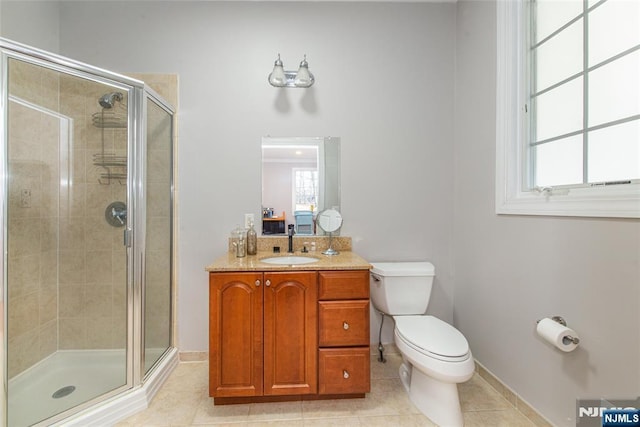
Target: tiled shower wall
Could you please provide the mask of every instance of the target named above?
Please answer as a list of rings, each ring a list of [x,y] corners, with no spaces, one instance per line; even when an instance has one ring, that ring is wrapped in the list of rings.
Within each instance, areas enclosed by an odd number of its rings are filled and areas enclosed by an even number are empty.
[[[59,148],[60,120],[46,110],[57,110],[59,81],[57,73],[12,60],[10,67],[9,91],[11,95],[41,107],[39,110],[11,101],[9,105],[8,190],[8,331],[8,373],[11,377],[57,350],[58,337],[57,310],[58,306],[57,287],[57,240],[59,163]]]
[[[93,166],[93,154],[102,151],[102,130],[92,125],[91,114],[99,111],[98,98],[113,89],[103,85],[60,74],[40,67],[12,60],[10,64],[10,94],[33,105],[21,105],[12,101],[9,106],[9,237],[8,283],[9,377],[14,376],[59,349],[124,348],[126,343],[126,254],[122,241],[122,229],[109,226],[103,218],[106,205],[116,200],[126,201],[126,185],[116,181],[104,185],[99,182],[100,168]],[[126,154],[126,129],[104,129],[105,149]],[[72,131],[67,139],[62,137],[59,129],[70,123]]]
[[[126,250],[123,244],[123,227],[113,227],[106,222],[105,211],[113,201],[126,202],[126,180],[111,180],[103,178],[104,168],[94,165],[93,158],[103,150],[121,156],[127,156],[127,128],[100,128],[93,125],[91,115],[102,110],[97,100],[104,94],[115,90],[104,85],[63,75],[60,80],[60,104],[62,113],[74,118],[74,137],[69,162],[70,184],[65,188],[61,185],[60,209],[59,274],[59,349],[124,349],[126,345],[126,321],[127,317],[126,286]],[[112,110],[126,116],[124,93],[123,104],[116,104]]]

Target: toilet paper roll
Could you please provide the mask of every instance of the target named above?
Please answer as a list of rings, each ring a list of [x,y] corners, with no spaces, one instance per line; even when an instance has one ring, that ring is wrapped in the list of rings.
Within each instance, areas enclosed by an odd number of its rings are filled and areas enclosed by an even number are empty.
[[[571,352],[576,348],[578,344],[573,342],[573,338],[578,338],[578,337],[575,331],[549,318],[544,318],[538,322],[536,330],[541,337],[559,349],[565,352]]]

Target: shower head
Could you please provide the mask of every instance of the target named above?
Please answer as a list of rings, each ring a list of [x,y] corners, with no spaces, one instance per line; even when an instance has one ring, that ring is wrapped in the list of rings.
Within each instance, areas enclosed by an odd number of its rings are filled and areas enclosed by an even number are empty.
[[[114,102],[117,101],[122,102],[123,98],[123,94],[120,92],[113,92],[105,94],[99,98],[99,105],[106,109],[110,109],[114,106]]]

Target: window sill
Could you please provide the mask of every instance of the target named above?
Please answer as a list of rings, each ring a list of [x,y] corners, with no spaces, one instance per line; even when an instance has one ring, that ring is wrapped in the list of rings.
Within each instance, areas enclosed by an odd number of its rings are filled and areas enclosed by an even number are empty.
[[[496,213],[501,214],[591,217],[632,218],[640,218],[640,184],[628,184],[624,189],[616,188],[578,188],[569,190],[569,194],[557,195],[534,192],[524,192],[520,191],[509,194],[497,188]]]

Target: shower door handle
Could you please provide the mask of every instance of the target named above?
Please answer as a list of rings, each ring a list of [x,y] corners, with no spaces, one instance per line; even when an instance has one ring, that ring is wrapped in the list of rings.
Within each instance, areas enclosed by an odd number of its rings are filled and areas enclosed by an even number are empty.
[[[132,230],[128,228],[125,228],[123,231],[123,245],[128,248],[132,246]]]

